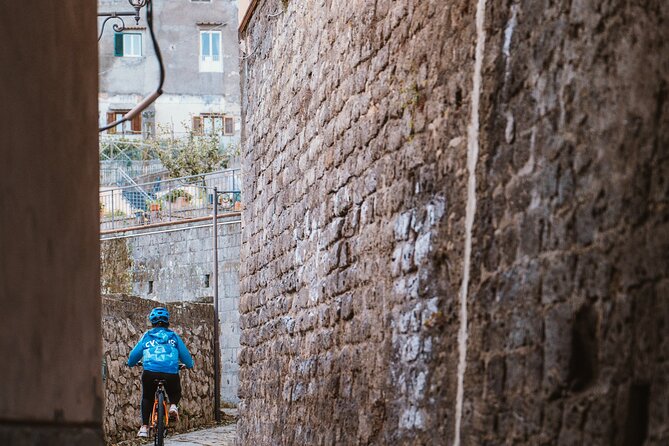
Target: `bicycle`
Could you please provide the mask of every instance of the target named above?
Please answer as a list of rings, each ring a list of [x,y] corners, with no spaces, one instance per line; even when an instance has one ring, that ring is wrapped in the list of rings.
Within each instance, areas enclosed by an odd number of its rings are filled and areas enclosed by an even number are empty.
[[[167,434],[167,428],[169,424],[169,419],[167,407],[167,401],[168,401],[164,386],[164,380],[157,380],[157,387],[155,395],[154,402],[150,419],[150,426],[154,434],[154,446],[164,446],[164,439]]]
[[[168,409],[169,399],[164,387],[165,381],[161,379],[162,380],[154,380],[157,384],[152,411],[150,417],[150,428],[153,433],[154,439],[154,446],[164,446],[164,439],[167,435],[167,429],[169,425],[169,413]],[[179,364],[179,370],[185,369],[184,364]],[[178,422],[178,416],[176,420]]]

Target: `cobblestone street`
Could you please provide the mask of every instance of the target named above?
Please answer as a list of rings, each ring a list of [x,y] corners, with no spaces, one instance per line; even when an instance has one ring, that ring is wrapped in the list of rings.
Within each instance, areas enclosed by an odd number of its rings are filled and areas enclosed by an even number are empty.
[[[177,435],[167,438],[165,442],[165,446],[232,446],[235,444],[236,428],[236,424],[232,424],[225,426],[220,426],[213,428]]]

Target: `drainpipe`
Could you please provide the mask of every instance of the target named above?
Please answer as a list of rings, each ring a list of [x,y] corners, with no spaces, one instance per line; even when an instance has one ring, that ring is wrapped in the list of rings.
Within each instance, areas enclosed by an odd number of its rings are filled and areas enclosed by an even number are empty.
[[[219,338],[220,334],[219,325],[219,297],[218,274],[218,251],[217,218],[218,211],[217,207],[218,201],[218,192],[217,187],[214,187],[213,200],[213,222],[212,226],[213,230],[213,273],[214,295],[214,353],[215,357],[214,362],[214,415],[217,422],[221,422],[220,380],[221,376],[220,357],[220,342]]]

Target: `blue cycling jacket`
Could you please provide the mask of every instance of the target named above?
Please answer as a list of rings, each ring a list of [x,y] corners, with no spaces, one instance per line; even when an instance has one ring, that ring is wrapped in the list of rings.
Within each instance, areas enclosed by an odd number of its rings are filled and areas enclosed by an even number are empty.
[[[143,368],[148,371],[174,374],[178,373],[179,360],[188,368],[193,368],[193,360],[189,351],[181,339],[176,333],[169,329],[164,327],[155,327],[144,334],[138,343],[129,354],[127,365],[131,367],[136,365],[140,359],[143,361]]]

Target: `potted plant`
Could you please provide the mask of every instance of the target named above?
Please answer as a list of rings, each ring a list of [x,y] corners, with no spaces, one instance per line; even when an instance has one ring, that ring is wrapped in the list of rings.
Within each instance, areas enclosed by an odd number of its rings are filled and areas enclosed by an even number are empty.
[[[169,202],[174,203],[178,207],[185,207],[190,203],[193,198],[191,194],[184,190],[180,189],[174,189],[168,193],[165,197]]]
[[[219,207],[223,210],[227,210],[231,209],[233,205],[232,199],[228,194],[224,194],[219,197]]]
[[[162,208],[162,201],[160,200],[150,200],[149,202],[148,200],[148,205],[149,211],[154,212],[160,211]]]

